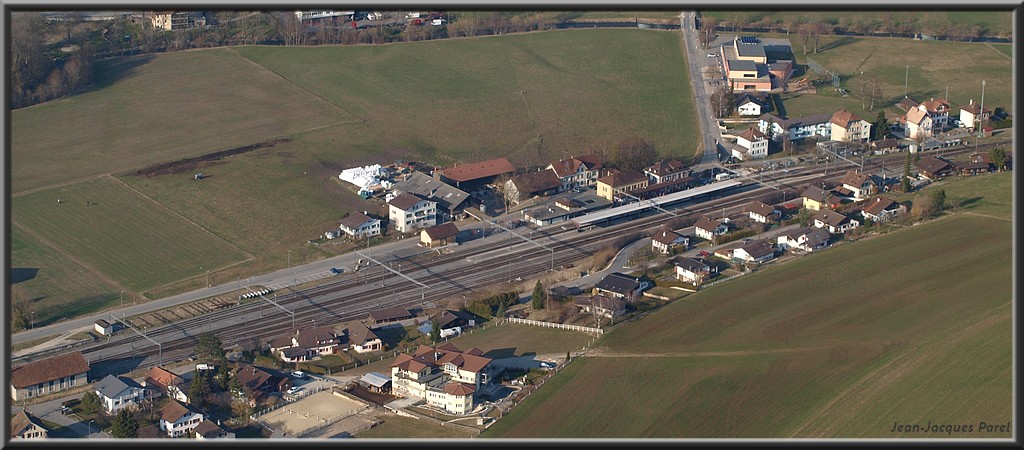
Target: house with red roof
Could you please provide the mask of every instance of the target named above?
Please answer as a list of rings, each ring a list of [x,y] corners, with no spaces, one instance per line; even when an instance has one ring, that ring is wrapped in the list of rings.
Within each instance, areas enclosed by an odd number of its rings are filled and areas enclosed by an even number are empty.
[[[588,154],[561,160],[550,163],[545,169],[553,171],[560,181],[559,193],[581,187],[594,186],[601,173],[602,163],[599,157],[593,154]]]
[[[13,368],[10,374],[12,400],[16,401],[52,393],[87,384],[87,374],[90,368],[88,363],[80,352],[73,352],[29,363]]]
[[[433,347],[422,345],[411,355],[405,354],[397,356],[392,364],[392,393],[412,398],[422,398],[430,405],[436,406],[454,414],[466,414],[472,412],[476,404],[474,396],[487,381],[492,371],[490,358],[482,356],[483,352],[476,347],[464,352],[449,342]]]

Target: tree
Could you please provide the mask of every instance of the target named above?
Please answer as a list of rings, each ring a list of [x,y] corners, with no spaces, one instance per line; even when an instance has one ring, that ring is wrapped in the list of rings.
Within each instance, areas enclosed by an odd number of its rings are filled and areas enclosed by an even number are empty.
[[[634,136],[622,140],[615,146],[616,164],[621,169],[641,171],[646,167],[654,163],[658,156],[654,144],[638,136]]]
[[[887,120],[884,111],[880,111],[876,117],[875,121],[872,125],[872,140],[880,140],[885,138],[889,135]]]
[[[706,49],[714,39],[715,35],[715,29],[718,25],[718,21],[712,17],[702,16],[701,19],[701,27],[698,36],[701,45]]]
[[[499,304],[495,317],[502,318],[504,318],[506,314],[506,305],[504,301],[503,301],[499,303]]]
[[[732,112],[734,104],[733,95],[729,93],[727,89],[723,86],[720,86],[711,93],[709,100],[712,106],[713,111],[717,118],[721,118],[729,116]]]
[[[220,364],[217,369],[217,373],[215,377],[215,380],[220,391],[227,390],[230,384],[230,380],[233,378],[227,364]]]
[[[95,391],[91,390],[83,394],[80,405],[84,415],[91,415],[97,413],[102,405],[98,395]]]
[[[946,196],[944,190],[939,190],[919,194],[914,201],[914,206],[915,214],[922,219],[926,219],[934,217],[940,214],[945,207]]]
[[[211,393],[210,382],[206,374],[206,371],[195,370],[192,382],[189,388],[188,396],[191,402],[201,408],[205,403],[206,396]]]
[[[800,24],[797,30],[803,46],[803,54],[807,55],[807,44],[812,34],[815,25],[808,23],[804,23]]]
[[[990,152],[990,158],[992,162],[995,166],[997,171],[1002,171],[1005,166],[1007,158],[1006,152],[1003,147],[994,147]]]
[[[116,438],[134,438],[138,437],[139,423],[132,413],[127,408],[123,408],[118,413],[112,424],[111,435]]]
[[[911,155],[908,151],[905,162],[904,173],[901,182],[901,188],[903,192],[910,192],[911,188],[910,177],[911,159]]]
[[[798,212],[799,223],[801,227],[808,227],[810,224],[812,215],[810,210],[806,207],[802,207]]]
[[[207,332],[200,335],[198,341],[195,351],[198,360],[202,362],[214,364],[222,364],[225,360],[225,351],[221,342],[212,332]]]
[[[795,14],[790,14],[784,19],[784,23],[786,28],[786,34],[790,35],[791,32],[795,32],[799,26],[801,18]]]
[[[547,298],[545,290],[543,285],[540,280],[537,280],[531,296],[532,306],[534,310],[539,310],[544,308]]]
[[[440,332],[441,333],[439,321],[435,318],[431,318],[431,328],[430,337],[433,343],[441,340]]]
[[[31,301],[28,294],[19,286],[13,285],[11,288],[12,299],[11,308],[11,316],[13,328],[21,328],[25,329],[29,328],[32,319],[31,315],[30,306]]]

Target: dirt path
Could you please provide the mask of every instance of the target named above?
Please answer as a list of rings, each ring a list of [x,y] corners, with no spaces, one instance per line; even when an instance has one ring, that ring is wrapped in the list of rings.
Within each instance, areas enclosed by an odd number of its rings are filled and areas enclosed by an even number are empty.
[[[966,212],[966,214],[977,216],[1001,220],[1008,221],[1012,222],[1012,219],[1008,218],[1001,217],[983,214],[971,212]]]
[[[585,356],[591,357],[628,358],[686,357],[743,356],[795,353],[813,351],[821,351],[833,348],[828,346],[821,346],[819,347],[803,347],[774,349],[752,350],[726,351],[690,352],[614,352],[608,351],[602,348],[597,348],[588,352]]]
[[[924,342],[913,348],[905,349],[901,354],[877,369],[865,375],[834,397],[816,413],[808,415],[809,419],[787,437],[814,438],[831,437],[836,426],[852,421],[863,413],[862,406],[870,402],[872,395],[880,392],[929,361],[934,355],[934,351],[918,351],[922,348],[933,349],[947,349],[975,335],[979,332],[1011,318],[1003,312],[1011,307],[1011,303],[1006,303],[993,309],[989,316],[958,330],[954,326],[936,335],[945,337],[936,341]],[[803,431],[813,425],[823,423],[822,416],[833,415],[827,422],[829,426],[818,430],[810,437]],[[847,406],[834,411],[836,405],[849,399],[857,399],[857,407],[851,408]],[[864,392],[869,385],[870,391]]]
[[[1000,51],[991,45],[991,44],[987,42],[984,44],[1000,55],[1006,57],[1007,59],[1012,61],[1012,57],[1007,55],[1004,53]]]

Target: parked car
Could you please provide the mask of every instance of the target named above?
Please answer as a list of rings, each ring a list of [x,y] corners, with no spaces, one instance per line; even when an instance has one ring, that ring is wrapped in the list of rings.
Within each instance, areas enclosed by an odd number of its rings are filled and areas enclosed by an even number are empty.
[[[287,394],[292,395],[293,395],[301,391],[303,388],[299,386],[293,386],[286,391]]]
[[[541,360],[540,365],[542,368],[554,368],[555,366],[555,364],[551,362],[543,361],[542,362]]]
[[[331,267],[330,272],[335,275],[340,274],[343,272],[343,269],[337,268],[332,268]]]
[[[295,378],[300,379],[306,379],[307,375],[305,372],[301,371],[294,371],[290,374]]]

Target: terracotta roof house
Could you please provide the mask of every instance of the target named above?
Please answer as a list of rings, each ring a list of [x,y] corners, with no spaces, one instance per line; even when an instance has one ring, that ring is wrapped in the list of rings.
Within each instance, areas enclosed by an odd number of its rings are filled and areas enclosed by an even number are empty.
[[[810,252],[826,247],[829,243],[830,235],[826,229],[814,227],[806,227],[791,231],[777,237],[777,244],[784,249],[793,248],[805,251]]]
[[[652,237],[652,244],[653,250],[657,251],[663,254],[669,254],[673,248],[681,247],[684,249],[688,246],[689,240],[687,237],[670,230],[662,230],[654,233]]]
[[[865,173],[852,170],[848,170],[841,182],[843,187],[852,192],[855,199],[860,200],[867,198],[873,191],[878,189],[871,177]]]
[[[437,209],[436,202],[431,201],[414,194],[406,193],[402,193],[388,201],[389,218],[395,229],[401,232],[406,233],[418,228],[424,228],[432,226],[437,223]]]
[[[728,218],[716,219],[712,219],[706,216],[703,216],[694,224],[696,237],[697,236],[707,240],[712,240],[716,237],[724,234],[728,232],[730,227]]]
[[[161,394],[165,394],[172,398],[185,403],[190,402],[187,395],[182,388],[184,381],[180,376],[159,366],[155,366],[148,370],[141,384],[146,388],[155,390]]]
[[[421,345],[413,354],[402,354],[396,357],[391,366],[392,391],[396,394],[412,398],[424,399],[429,405],[439,407],[453,414],[465,414],[471,412],[474,406],[474,394],[486,383],[491,372],[491,359],[481,356],[483,352],[476,348],[463,352],[449,342],[435,347]]]
[[[748,262],[761,263],[770,260],[774,258],[774,249],[772,245],[765,240],[755,239],[741,246],[733,251],[733,257]]]
[[[235,433],[226,430],[211,420],[204,420],[194,428],[195,438],[198,439],[235,439]]]
[[[987,121],[991,116],[991,110],[986,108],[982,110],[981,105],[973,103],[973,99],[971,99],[969,105],[961,107],[960,118],[959,118],[961,125],[971,131],[975,129],[979,120],[983,122]]]
[[[395,322],[416,317],[408,308],[397,306],[370,311],[368,318],[372,324],[377,324]]]
[[[906,213],[906,207],[903,205],[885,197],[877,197],[863,204],[861,212],[862,216],[866,219],[878,222],[886,222]]]
[[[675,259],[675,270],[676,278],[682,281],[690,283],[698,286],[713,275],[718,273],[717,266],[709,264],[702,259],[683,257]]]
[[[556,161],[549,164],[546,169],[553,171],[560,181],[559,193],[581,187],[593,186],[601,175],[602,163],[599,157],[594,154],[588,154],[577,157]]]
[[[622,316],[626,311],[626,302],[620,298],[603,295],[597,295],[586,297],[576,300],[575,304],[584,313],[590,313],[608,318],[613,320],[618,317]]]
[[[685,177],[688,171],[683,163],[674,159],[666,160],[662,159],[644,169],[644,172],[650,180],[650,184],[654,184],[670,182]]]
[[[49,430],[40,419],[23,409],[12,417],[10,423],[9,435],[11,440],[28,439],[44,439],[48,438]]]
[[[804,207],[810,210],[815,211],[825,208],[833,208],[838,207],[841,203],[841,199],[830,192],[813,185],[809,185],[802,193]]]
[[[593,289],[595,295],[603,293],[610,296],[632,301],[642,294],[643,291],[653,286],[651,282],[642,278],[632,276],[618,272],[614,272],[608,274],[597,283]]]
[[[186,405],[171,399],[161,410],[159,425],[159,429],[167,434],[168,436],[173,438],[187,435],[199,425],[204,419],[204,414]]]
[[[516,169],[507,159],[502,158],[495,159],[460,165],[440,170],[439,173],[440,180],[453,185],[458,188],[471,191],[477,188],[492,182],[500,175],[511,175]]]
[[[13,368],[10,374],[12,400],[20,400],[28,398],[32,398],[86,384],[87,380],[87,374],[90,368],[81,352],[72,352],[29,363]]]
[[[844,109],[834,113],[830,121],[831,125],[831,140],[847,142],[864,142],[870,140],[870,135],[871,123],[860,118],[849,110]]]
[[[755,200],[748,204],[746,208],[750,218],[755,221],[761,223],[766,223],[778,221],[781,217],[781,213],[777,208]]]
[[[433,226],[422,230],[420,238],[420,244],[429,248],[446,245],[457,242],[456,238],[460,230],[457,227],[454,222],[449,222],[442,224]]]
[[[920,174],[934,181],[939,179],[952,173],[952,168],[947,161],[931,156],[927,156],[920,158],[916,165]]]
[[[344,233],[353,238],[369,237],[376,236],[381,234],[381,221],[358,211],[354,211],[340,221],[339,228]]]
[[[860,225],[860,222],[837,212],[827,209],[822,209],[813,216],[814,226],[820,228],[826,228],[830,233],[839,234],[847,231]]]
[[[648,177],[641,172],[631,170],[625,170],[621,171],[614,171],[610,174],[598,179],[597,183],[597,195],[610,201],[615,201],[619,196],[620,191],[628,193],[645,188],[649,183]]]
[[[541,171],[527,173],[515,176],[506,182],[506,195],[509,201],[515,204],[537,196],[547,196],[560,192],[562,188],[563,184],[561,180],[553,170],[543,170]]]
[[[359,353],[365,353],[373,351],[380,351],[383,347],[383,341],[373,331],[361,323],[355,323],[348,331],[348,333],[352,349]]]
[[[143,387],[130,378],[108,375],[94,385],[95,391],[99,396],[104,409],[108,414],[112,414],[123,408],[128,408],[133,409],[138,407],[138,402],[142,400],[144,391]]]

